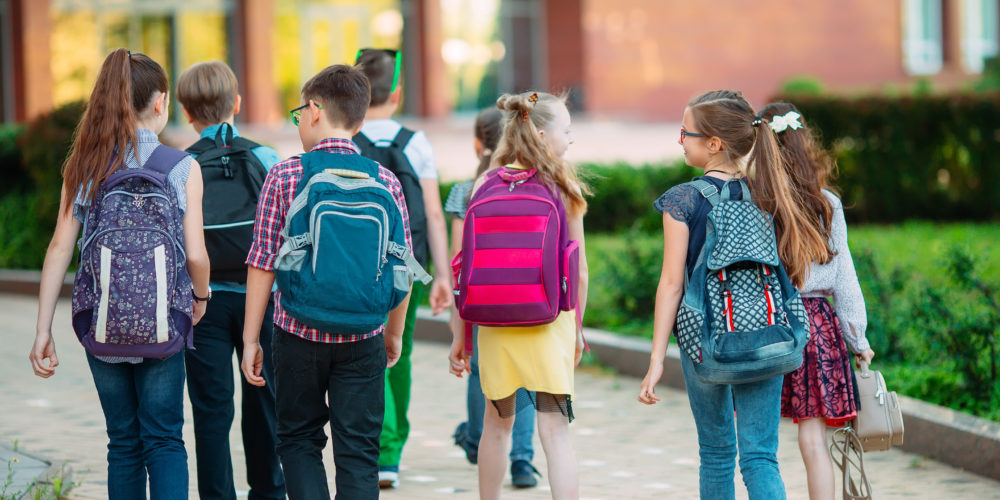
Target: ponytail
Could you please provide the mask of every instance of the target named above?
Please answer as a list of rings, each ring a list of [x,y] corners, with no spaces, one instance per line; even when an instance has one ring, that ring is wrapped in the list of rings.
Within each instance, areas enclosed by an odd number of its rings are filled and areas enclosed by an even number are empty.
[[[754,202],[763,210],[771,214],[774,221],[779,255],[793,284],[799,288],[803,284],[811,263],[815,261],[826,262],[827,242],[811,221],[818,215],[807,212],[797,191],[792,188],[792,183],[783,164],[783,159],[773,132],[770,128],[768,120],[756,113],[740,92],[722,90],[706,93],[689,102],[689,108],[700,132],[720,138],[725,146],[723,151],[729,164],[742,165],[741,158],[749,156],[746,165],[740,169],[746,176]]]
[[[109,54],[102,65],[85,111],[76,129],[70,153],[63,167],[64,187],[64,209],[71,212],[74,199],[81,190],[85,189],[83,199],[92,201],[102,181],[125,164],[125,153],[130,147],[138,160],[136,139],[139,115],[148,105],[155,91],[167,92],[167,75],[160,65],[143,54],[133,54],[125,48],[118,48]]]

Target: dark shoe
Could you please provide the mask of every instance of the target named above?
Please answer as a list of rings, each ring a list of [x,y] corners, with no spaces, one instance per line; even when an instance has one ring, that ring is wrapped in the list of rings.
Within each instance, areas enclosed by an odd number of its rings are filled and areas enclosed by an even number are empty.
[[[537,486],[537,480],[535,476],[541,477],[539,471],[529,462],[525,460],[516,460],[511,465],[512,484],[516,488],[531,488]]]
[[[398,466],[380,466],[378,474],[378,484],[380,489],[394,489],[399,487],[399,467]]]
[[[467,460],[473,465],[477,465],[478,459],[478,448],[469,443],[466,431],[468,426],[466,421],[458,425],[453,435],[456,445],[462,448],[465,452]]]

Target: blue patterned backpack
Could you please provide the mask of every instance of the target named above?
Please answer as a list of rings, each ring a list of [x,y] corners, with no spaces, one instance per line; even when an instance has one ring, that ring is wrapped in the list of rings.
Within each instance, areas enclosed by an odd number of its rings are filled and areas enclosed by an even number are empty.
[[[685,284],[685,292],[678,311],[675,331],[681,351],[693,360],[696,374],[706,382],[722,384],[748,383],[788,373],[798,368],[802,362],[802,352],[809,338],[808,318],[797,289],[793,287],[778,256],[772,218],[753,203],[748,187],[743,180],[726,181],[721,194],[714,185],[701,178],[690,182],[712,205],[706,225],[706,241]],[[742,200],[730,198],[730,182],[738,182],[742,189]]]
[[[86,217],[80,242],[80,258],[74,281],[72,304],[74,330],[86,350],[96,356],[113,356],[165,358],[192,344],[192,285],[188,272],[184,247],[183,216],[177,197],[168,181],[169,173],[187,153],[160,144],[141,168],[121,168],[106,178],[99,188]]]

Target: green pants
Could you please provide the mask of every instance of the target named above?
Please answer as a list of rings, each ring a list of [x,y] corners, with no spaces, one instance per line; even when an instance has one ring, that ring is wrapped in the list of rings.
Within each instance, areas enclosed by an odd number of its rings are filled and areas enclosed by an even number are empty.
[[[410,427],[407,415],[410,398],[412,381],[411,366],[411,355],[413,347],[413,331],[415,326],[416,312],[423,299],[425,286],[419,282],[414,282],[405,321],[401,354],[397,363],[385,373],[385,412],[382,430],[380,437],[380,447],[379,466],[396,466],[400,464],[402,449],[408,437]]]

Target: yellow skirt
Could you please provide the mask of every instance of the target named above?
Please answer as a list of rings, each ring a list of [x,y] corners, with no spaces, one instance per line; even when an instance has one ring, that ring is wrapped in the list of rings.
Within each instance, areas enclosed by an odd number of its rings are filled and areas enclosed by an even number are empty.
[[[495,401],[511,396],[518,388],[558,395],[568,395],[572,398],[574,391],[574,369],[576,338],[576,326],[575,311],[562,311],[554,322],[545,325],[530,327],[500,327],[480,326],[478,336],[479,367],[482,389],[487,399]]]

